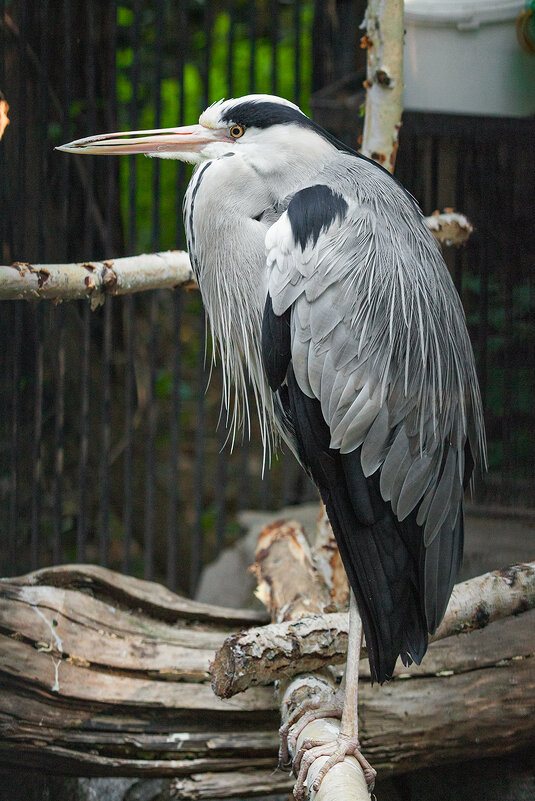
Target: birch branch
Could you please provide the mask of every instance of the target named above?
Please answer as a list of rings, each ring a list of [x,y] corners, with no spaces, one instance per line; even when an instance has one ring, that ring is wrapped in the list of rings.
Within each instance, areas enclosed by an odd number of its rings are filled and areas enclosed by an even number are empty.
[[[160,288],[195,287],[192,271],[188,254],[182,251],[168,251],[124,258],[68,264],[33,265],[25,262],[17,262],[8,266],[0,266],[0,299],[26,299],[45,298],[60,301],[88,298],[93,309],[103,303],[107,295],[118,295]]]
[[[379,163],[393,174],[398,144],[398,134],[401,126],[403,83],[403,0],[369,0],[365,17],[366,33],[363,42],[367,50],[367,65],[365,118],[361,151],[365,155]]]
[[[10,122],[8,115],[9,105],[5,99],[3,94],[0,90],[0,139],[2,139],[5,129]]]
[[[273,524],[262,531],[258,541],[253,569],[259,583],[257,593],[269,610],[273,621],[304,619],[314,613],[319,614],[336,606],[337,600],[343,597],[348,581],[340,573],[341,563],[329,523],[323,506],[319,518],[315,547],[311,548],[300,525],[294,522]],[[326,774],[317,792],[310,791],[311,801],[369,801],[369,792],[362,769],[354,757],[349,757]],[[334,689],[334,680],[330,670],[324,670],[321,674],[298,676],[288,687],[284,681],[278,686],[282,725],[281,734],[289,730],[288,719],[299,703],[323,693],[327,701]],[[297,748],[307,739],[328,741],[337,738],[339,731],[339,721],[320,719],[305,726],[298,739]],[[318,757],[308,769],[306,782],[309,788],[328,757]]]
[[[331,664],[340,664],[346,659],[348,622],[346,613],[328,613],[289,622],[275,623],[259,628],[253,628],[228,638],[218,653],[212,665],[213,689],[220,697],[230,697],[254,685],[265,684],[303,672],[316,670]],[[457,585],[454,589],[443,622],[430,641],[483,628],[496,620],[525,612],[535,607],[535,561],[487,573]]]
[[[461,246],[465,245],[473,231],[473,227],[467,218],[462,214],[454,212],[453,209],[445,209],[444,212],[435,211],[432,215],[424,218],[424,222],[441,245],[450,246]]]

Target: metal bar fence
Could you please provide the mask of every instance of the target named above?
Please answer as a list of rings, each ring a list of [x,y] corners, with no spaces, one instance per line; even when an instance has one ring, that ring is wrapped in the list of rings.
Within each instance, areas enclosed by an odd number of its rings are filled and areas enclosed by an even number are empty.
[[[160,291],[115,299],[92,311],[86,302],[53,305],[0,302],[0,331],[3,343],[1,387],[4,413],[0,420],[0,496],[6,513],[0,517],[0,573],[12,574],[61,560],[93,561],[167,583],[172,589],[194,593],[202,566],[239,534],[235,512],[245,508],[272,507],[317,498],[314,490],[292,457],[283,456],[263,478],[258,428],[230,454],[220,404],[220,378],[216,368],[208,385],[210,342],[204,350],[205,322],[198,293]],[[58,14],[49,15],[50,0],[1,2],[0,88],[12,106],[12,122],[0,144],[1,261],[81,260],[185,246],[180,210],[190,170],[185,165],[136,157],[122,160],[72,159],[51,150],[59,142],[107,129],[167,126],[193,121],[205,105],[224,96],[276,91],[299,102],[307,111],[311,97],[313,0],[225,0],[203,3],[83,0],[58,4]],[[453,202],[471,217],[477,229],[466,250],[447,255],[457,285],[463,295],[486,405],[492,472],[486,486],[493,499],[532,506],[535,451],[532,438],[535,337],[533,255],[526,225],[533,216],[533,185],[518,165],[530,159],[526,130],[496,123],[431,118],[407,118],[402,132],[397,174],[428,212]],[[315,104],[317,120],[331,128],[330,109],[322,119],[320,104]],[[496,146],[505,130],[509,144]]]
[[[229,452],[220,400],[219,376],[216,369],[207,390],[210,344],[204,347],[205,323],[198,295],[157,291],[144,296],[116,298],[91,312],[87,303],[75,302],[58,306],[1,302],[1,323],[7,345],[2,391],[8,392],[8,419],[2,433],[1,491],[9,511],[0,524],[3,533],[1,574],[12,574],[63,560],[92,561],[162,581],[183,592],[194,592],[202,566],[240,533],[234,515],[240,508],[279,505],[288,497],[286,477],[299,471],[286,457],[274,465],[273,481],[262,480],[258,431],[253,430],[253,444]],[[118,3],[81,1],[61,3],[52,22],[46,12],[47,5],[17,0],[2,9],[2,31],[7,37],[0,75],[15,114],[9,134],[0,144],[0,159],[10,159],[22,193],[2,192],[4,216],[3,260],[84,260],[185,245],[180,211],[189,171],[184,165],[134,158],[118,163],[88,159],[82,165],[52,152],[54,144],[97,130],[183,124],[195,118],[205,105],[225,95],[275,91],[306,100],[311,86],[300,52],[310,47],[312,3],[245,2],[207,3],[202,6],[138,0]],[[294,55],[294,74],[278,75],[279,65]],[[306,480],[296,499],[316,497]],[[25,183],[37,163],[39,180]],[[17,35],[6,33],[4,11]],[[36,95],[38,112],[34,120],[31,98]]]

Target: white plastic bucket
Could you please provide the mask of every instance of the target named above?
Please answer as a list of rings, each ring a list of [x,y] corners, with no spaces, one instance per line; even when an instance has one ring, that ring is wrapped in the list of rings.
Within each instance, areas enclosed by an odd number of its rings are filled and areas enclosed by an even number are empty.
[[[416,110],[480,115],[525,116],[535,114],[535,56],[521,49],[516,35],[515,24],[517,16],[526,4],[517,0],[405,0],[404,107],[408,110]]]

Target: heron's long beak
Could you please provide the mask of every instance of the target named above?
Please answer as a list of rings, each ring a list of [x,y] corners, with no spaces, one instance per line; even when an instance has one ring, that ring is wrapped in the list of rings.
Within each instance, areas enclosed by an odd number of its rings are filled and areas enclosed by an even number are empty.
[[[176,153],[179,159],[181,153],[187,154],[199,152],[208,144],[217,141],[233,141],[224,131],[210,129],[198,124],[177,128],[131,131],[96,135],[77,140],[55,148],[58,150],[75,153],[117,155],[122,154],[145,154],[157,156],[164,153]]]

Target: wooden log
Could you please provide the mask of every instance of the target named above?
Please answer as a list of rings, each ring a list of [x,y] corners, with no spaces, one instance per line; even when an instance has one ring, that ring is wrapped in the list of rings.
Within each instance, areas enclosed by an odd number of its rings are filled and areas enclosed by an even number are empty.
[[[238,635],[231,635],[217,654],[211,668],[214,691],[224,697],[229,697],[250,687],[288,677],[306,671],[316,670],[330,664],[341,664],[345,659],[347,648],[347,614],[331,613],[289,622],[272,624],[259,628],[251,628]],[[532,609],[535,605],[535,563],[527,563],[488,573],[458,585],[454,588],[444,620],[432,639],[437,640],[450,635],[482,628],[495,620]]]
[[[229,701],[212,695],[206,676],[206,661],[224,637],[238,626],[257,624],[262,618],[256,613],[205,606],[178,597],[161,587],[99,568],[66,566],[0,582],[0,766],[86,776],[170,777],[180,791],[201,799],[290,791],[293,782],[286,773],[274,772],[277,757],[279,713],[272,687],[254,687]],[[520,747],[535,736],[535,706],[534,611],[473,633],[434,643],[420,668],[399,672],[387,686],[374,687],[364,675],[361,691],[361,735],[365,753],[383,774],[394,774],[441,762],[473,757],[475,739],[479,756]]]
[[[251,570],[256,577],[258,584],[256,594],[270,612],[271,619],[278,622],[295,620],[305,616],[320,614],[331,605],[331,595],[326,582],[313,563],[312,552],[301,525],[295,521],[279,522],[264,527],[258,539],[255,562]]]

